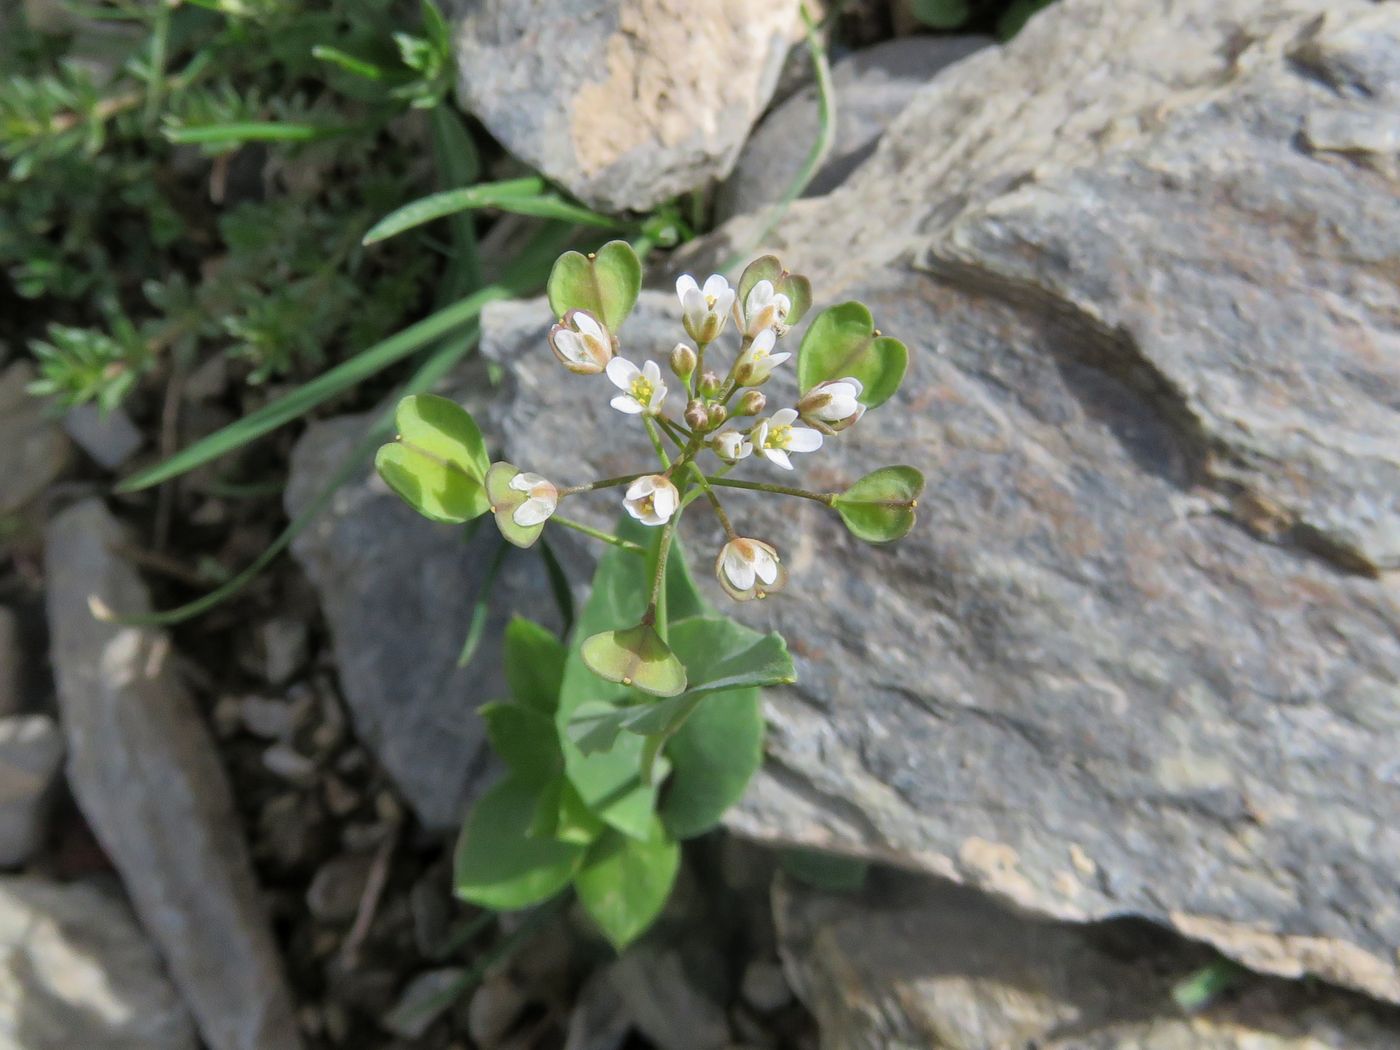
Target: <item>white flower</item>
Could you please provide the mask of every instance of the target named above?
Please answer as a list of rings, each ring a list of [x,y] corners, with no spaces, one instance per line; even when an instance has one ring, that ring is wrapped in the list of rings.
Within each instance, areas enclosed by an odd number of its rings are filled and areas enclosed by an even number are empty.
[[[684,328],[698,344],[708,344],[719,336],[734,302],[735,292],[721,274],[712,274],[701,288],[693,276],[686,274],[677,279],[676,290],[682,306]]]
[[[786,330],[784,323],[791,308],[791,301],[787,295],[776,292],[772,282],[766,279],[758,282],[751,288],[743,304],[743,316],[742,325],[745,336],[752,337],[767,329],[775,329],[780,336]]]
[[[527,499],[512,512],[512,519],[517,526],[528,527],[543,523],[554,513],[558,502],[558,491],[556,486],[538,474],[523,472],[516,475],[509,482],[509,489],[527,493]]]
[[[754,450],[783,469],[793,469],[788,454],[792,452],[811,452],[820,448],[823,442],[821,433],[811,428],[792,426],[798,415],[794,409],[784,409],[775,413],[770,419],[758,423],[751,432]]]
[[[753,446],[750,440],[741,432],[733,429],[728,429],[714,435],[711,439],[712,446],[716,454],[722,459],[731,463],[747,458],[753,452]]]
[[[586,311],[572,310],[565,314],[562,322],[552,327],[549,334],[550,345],[557,357],[570,371],[580,374],[596,374],[604,370],[614,354],[612,338],[600,321]]]
[[[740,386],[757,386],[767,381],[775,367],[792,357],[790,353],[771,353],[776,341],[776,333],[770,328],[760,332],[740,355],[735,365],[735,379]]]
[[[770,591],[779,589],[785,581],[786,575],[774,547],[759,540],[737,537],[724,545],[716,561],[716,575],[723,589],[733,598],[740,601],[765,597]]]
[[[827,432],[834,433],[854,425],[864,414],[866,407],[857,400],[863,389],[863,384],[852,376],[823,382],[814,387],[797,402],[797,410],[802,419]]]
[[[651,526],[665,525],[676,511],[679,505],[679,494],[675,486],[667,477],[660,475],[650,475],[635,479],[626,490],[624,505],[630,515],[644,524]]]
[[[657,415],[668,391],[662,381],[659,367],[654,361],[647,361],[641,370],[625,358],[615,357],[607,365],[606,371],[608,379],[624,392],[611,400],[611,406],[626,414],[640,414]]]

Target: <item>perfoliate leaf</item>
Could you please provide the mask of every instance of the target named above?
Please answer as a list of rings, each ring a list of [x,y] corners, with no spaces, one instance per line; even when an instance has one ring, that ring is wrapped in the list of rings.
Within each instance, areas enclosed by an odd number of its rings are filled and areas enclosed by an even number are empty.
[[[462,523],[478,517],[490,508],[482,483],[459,468],[396,441],[380,447],[375,458],[376,470],[391,489],[424,517],[443,523]]]
[[[483,705],[479,712],[486,722],[488,735],[494,750],[506,763],[514,777],[528,784],[540,784],[559,776],[563,770],[563,759],[555,725],[550,715],[520,704],[498,702]]]
[[[521,471],[509,463],[502,461],[490,465],[485,476],[485,494],[503,538],[517,547],[528,548],[534,544],[544,529],[545,521],[530,525],[520,525],[514,519],[514,512],[528,500],[529,493],[511,488],[510,483]]]
[[[651,841],[638,841],[613,832],[599,839],[590,850],[574,881],[580,902],[615,947],[621,950],[643,932],[662,910],[674,884],[679,866],[679,848],[675,842],[666,838],[658,826]]]
[[[539,796],[537,788],[511,776],[494,786],[479,800],[468,817],[456,850],[454,881],[457,896],[472,903],[497,910],[515,910],[546,900],[566,886],[586,854],[583,846],[530,835]]]
[[[870,409],[882,404],[896,392],[907,369],[908,350],[898,339],[876,333],[871,312],[862,303],[851,301],[828,308],[816,317],[804,336],[799,351],[797,371],[800,392],[804,394],[819,383],[851,377],[860,381],[863,388],[858,399]]]
[[[924,487],[923,475],[911,466],[892,466],[879,469],[863,477],[835,498],[834,505],[851,534],[867,542],[882,543],[900,539],[910,531],[915,523],[917,500]]]
[[[753,260],[742,273],[736,291],[741,313],[749,293],[761,280],[768,280],[774,287],[775,291],[788,297],[791,306],[784,322],[788,325],[796,325],[811,307],[811,282],[804,276],[787,273],[776,256],[768,255]]]
[[[626,241],[614,240],[602,246],[596,253],[585,255],[575,251],[565,252],[554,264],[547,285],[549,303],[556,316],[561,318],[571,309],[585,310],[599,318],[610,332],[616,333],[633,308],[641,287],[642,267],[636,253]]]
[[[504,638],[505,673],[513,698],[518,702],[552,717],[558,705],[567,649],[547,628],[517,615],[508,624]]]
[[[631,628],[601,632],[585,639],[579,648],[585,666],[605,680],[636,688],[649,694],[666,697],[680,694],[686,687],[686,669],[653,627],[646,623]]]

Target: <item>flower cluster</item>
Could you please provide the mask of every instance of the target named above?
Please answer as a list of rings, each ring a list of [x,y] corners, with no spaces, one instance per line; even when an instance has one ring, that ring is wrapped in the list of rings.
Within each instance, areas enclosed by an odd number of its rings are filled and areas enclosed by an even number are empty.
[[[631,517],[648,526],[667,526],[684,505],[683,486],[697,484],[715,507],[728,538],[716,561],[716,574],[727,593],[739,600],[762,597],[781,586],[785,577],[777,551],[770,544],[735,534],[713,489],[725,486],[727,472],[746,458],[758,457],[784,470],[793,470],[792,455],[818,452],[825,439],[854,425],[864,415],[863,383],[854,375],[819,381],[791,406],[766,414],[768,400],[760,390],[794,355],[777,350],[778,342],[805,311],[811,297],[805,279],[785,272],[768,256],[749,267],[736,289],[719,273],[700,283],[689,273],[676,280],[681,324],[690,341],[676,344],[666,359],[685,408],[673,415],[667,400],[671,391],[656,360],[637,363],[619,354],[618,341],[597,314],[581,308],[568,309],[550,331],[549,343],[560,362],[573,373],[604,374],[617,391],[610,405],[623,414],[640,417],[658,451],[662,471],[626,479],[622,506]],[[532,495],[513,512],[518,525],[534,525],[548,517],[556,504],[555,488],[534,474],[522,474],[510,484]],[[711,352],[732,322],[739,339],[738,353],[721,373]],[[720,460],[715,471],[702,471],[702,453]]]

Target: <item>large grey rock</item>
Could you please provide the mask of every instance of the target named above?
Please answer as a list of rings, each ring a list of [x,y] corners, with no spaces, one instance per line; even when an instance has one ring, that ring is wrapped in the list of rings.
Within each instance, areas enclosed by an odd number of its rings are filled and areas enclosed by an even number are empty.
[[[51,654],[62,721],[68,744],[67,779],[84,816],[117,868],[140,917],[160,949],[211,1050],[292,1050],[302,1045],[228,784],[211,736],[175,670],[168,636],[159,630],[100,622],[91,615],[90,602],[131,616],[150,612],[150,598],[136,571],[111,551],[125,540],[121,527],[98,499],[89,499],[69,507],[51,522],[44,536]]]
[[[157,955],[122,903],[94,886],[80,883],[60,884],[25,877],[0,878],[0,1046],[10,1050],[197,1050],[198,1041],[188,1013],[162,970]]]
[[[19,360],[0,373],[0,517],[13,514],[34,500],[67,466],[71,457],[71,444],[56,419],[50,418],[46,402],[28,395],[24,389],[34,378],[33,368],[26,362]]]
[[[831,78],[834,98],[835,126],[831,147],[802,195],[809,197],[829,193],[872,153],[885,128],[939,71],[992,42],[989,37],[918,35],[890,40],[851,54],[833,65]],[[718,222],[777,202],[800,172],[820,132],[818,98],[816,86],[808,86],[769,112],[746,142],[733,171],[715,195],[715,215]]]
[[[559,617],[539,554],[510,551],[494,583],[489,615],[474,659],[465,669],[456,666],[478,597],[502,543],[494,528],[483,528],[468,540],[461,528],[435,525],[415,514],[367,468],[364,474],[338,490],[329,507],[292,543],[295,556],[317,590],[331,631],[343,692],[358,736],[391,774],[421,820],[431,829],[445,832],[459,825],[468,803],[497,772],[489,763],[483,723],[473,712],[481,703],[508,695],[499,653],[506,624],[518,613],[557,629]],[[361,435],[368,420],[354,417],[312,426],[295,448],[286,498],[288,514],[300,514]]]
[[[1397,187],[1376,153],[1309,148],[1306,127],[1392,127],[1400,56],[1400,7],[1359,2],[1062,2],[1038,16],[1008,47],[971,56],[935,80],[890,128],[874,156],[831,196],[797,204],[772,247],[813,280],[819,301],[865,298],[882,327],[911,344],[911,372],[899,397],[781,479],[833,491],[881,463],[912,462],[930,478],[914,534],[887,550],[857,545],[818,504],[735,497],[728,501],[739,531],[775,540],[793,572],[786,595],[736,612],[784,631],[797,655],[799,687],[770,695],[769,763],[730,826],[755,838],[840,847],[964,882],[1065,920],[1141,913],[1270,973],[1307,973],[1400,1000],[1400,609],[1392,573],[1400,530],[1400,346],[1393,249],[1400,241]],[[482,349],[506,365],[508,395],[490,425],[513,461],[573,483],[634,468],[646,448],[602,394],[560,375],[542,340],[548,310],[539,302],[488,309]],[[635,358],[675,340],[674,297],[646,294],[622,341]],[[618,510],[602,495],[569,510],[596,525]],[[738,222],[698,253],[724,254],[752,228]]]
[[[544,7],[507,0],[463,0],[457,38],[459,98],[507,149],[584,201],[607,211],[644,210],[728,173],[749,130],[770,99],[787,48],[801,33],[796,0],[757,4],[736,0],[698,4],[674,0],[569,0]]]
[[[64,751],[63,738],[53,720],[46,715],[13,715],[0,719],[0,866],[10,867],[27,861],[42,843],[52,786],[58,774]]]
[[[1173,988],[1212,962],[1212,953],[1135,921],[1074,925],[1022,917],[978,893],[943,882],[882,873],[859,896],[827,895],[781,879],[774,887],[774,907],[786,969],[819,1023],[822,1047],[831,1050],[886,1050],[890,1048],[1086,1050],[1299,1050],[1390,1048],[1400,1044],[1400,1012],[1333,989],[1248,977],[1200,1013],[1187,1015],[1173,1002]]]

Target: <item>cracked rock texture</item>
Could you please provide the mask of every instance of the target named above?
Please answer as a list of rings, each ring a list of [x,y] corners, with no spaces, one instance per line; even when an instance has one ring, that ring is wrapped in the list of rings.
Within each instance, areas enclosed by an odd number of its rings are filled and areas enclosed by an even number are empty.
[[[797,203],[773,243],[791,269],[811,275],[819,304],[860,297],[912,350],[901,395],[786,476],[764,465],[739,472],[833,490],[886,462],[914,463],[930,478],[914,534],[887,550],[858,545],[816,504],[733,495],[727,502],[741,532],[774,540],[793,570],[787,594],[738,613],[783,631],[798,658],[799,686],[769,695],[769,763],[729,826],[758,839],[842,848],[990,891],[1042,915],[1077,921],[1141,914],[1270,974],[1307,974],[1400,1001],[1400,610],[1393,571],[1400,553],[1400,296],[1396,280],[1400,227],[1394,149],[1400,82],[1400,6],[1317,0],[1061,0],[1005,48],[984,50],[944,72],[894,121],[873,157],[831,196]],[[547,307],[541,302],[493,305],[485,316],[484,351],[506,365],[507,390],[489,425],[513,462],[572,483],[636,468],[646,441],[607,405],[606,382],[565,377],[546,348]],[[677,336],[674,296],[646,293],[621,338],[632,359],[663,354]],[[689,256],[697,269],[748,239],[753,225],[740,218]],[[605,524],[618,506],[602,496],[582,498],[569,514]],[[714,557],[709,521],[696,560]]]
[[[610,212],[645,210],[729,172],[751,127],[770,100],[788,46],[802,35],[796,0],[755,4],[745,0],[563,0],[545,5],[508,0],[460,0],[456,36],[460,100],[508,150],[588,204]]]
[[[137,913],[160,950],[210,1050],[297,1050],[302,1043],[226,776],[207,727],[175,669],[169,636],[155,629],[100,622],[90,611],[91,600],[132,617],[150,613],[150,597],[136,571],[113,551],[127,540],[121,526],[99,499],[89,498],[64,510],[49,523],[45,535],[48,616],[58,703],[68,748],[67,780],[86,820],[122,878]]]
[[[781,878],[772,894],[781,952],[793,985],[818,1018],[823,1047],[832,1050],[884,1050],[891,1047],[936,1047],[942,1050],[1121,1050],[1324,1050],[1384,1050],[1400,1043],[1400,1010],[1371,1003],[1356,994],[1247,975],[1198,1014],[1185,1014],[1173,1000],[1173,988],[1213,962],[1213,953],[1139,921],[1123,920],[1087,925],[1028,919],[974,892],[948,883],[880,872],[858,896],[830,895]]]

